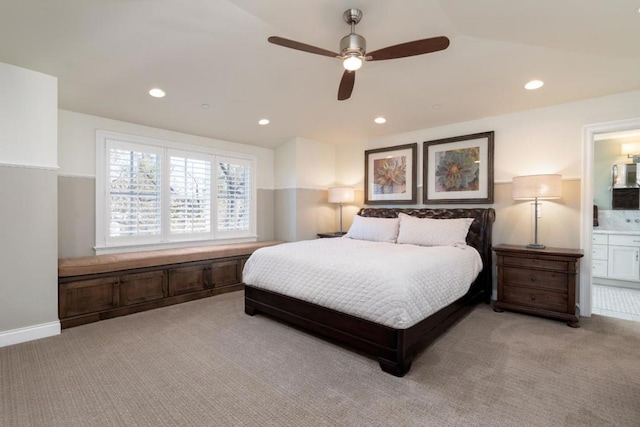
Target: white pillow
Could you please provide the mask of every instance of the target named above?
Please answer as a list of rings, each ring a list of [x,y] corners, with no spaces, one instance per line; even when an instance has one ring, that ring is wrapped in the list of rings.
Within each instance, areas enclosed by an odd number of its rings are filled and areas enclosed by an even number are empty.
[[[348,232],[344,237],[353,239],[370,241],[395,243],[398,235],[399,225],[400,220],[397,218],[386,218],[364,217],[355,214],[353,222]]]
[[[414,217],[403,213],[399,213],[400,225],[397,243],[418,245],[425,246],[453,246],[466,245],[466,237],[473,218],[440,219],[422,218]]]

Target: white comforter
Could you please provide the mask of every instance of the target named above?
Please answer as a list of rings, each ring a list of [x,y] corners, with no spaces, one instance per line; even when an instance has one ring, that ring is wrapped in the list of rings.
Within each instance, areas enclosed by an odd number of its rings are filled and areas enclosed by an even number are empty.
[[[424,247],[406,244],[381,243],[343,238],[332,238],[303,241],[262,248],[255,251],[245,264],[243,275],[243,282],[254,287],[269,290],[398,329],[408,328],[464,295],[483,267],[479,253],[471,246],[455,247]]]

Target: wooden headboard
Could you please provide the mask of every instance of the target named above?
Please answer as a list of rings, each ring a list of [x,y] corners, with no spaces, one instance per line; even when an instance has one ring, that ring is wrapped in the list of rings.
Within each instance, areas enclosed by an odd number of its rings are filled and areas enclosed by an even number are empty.
[[[361,208],[357,214],[364,217],[393,218],[397,217],[399,212],[421,218],[443,219],[460,218],[474,218],[466,238],[467,244],[477,249],[481,257],[483,264],[483,269],[471,287],[472,297],[481,292],[486,303],[490,302],[492,291],[492,228],[495,217],[495,211],[491,208],[463,208],[441,209],[417,208]]]

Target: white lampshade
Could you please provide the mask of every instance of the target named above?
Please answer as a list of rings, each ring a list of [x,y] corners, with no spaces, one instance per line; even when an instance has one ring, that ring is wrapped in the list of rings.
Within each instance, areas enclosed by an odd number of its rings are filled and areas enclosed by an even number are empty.
[[[344,203],[353,202],[355,198],[354,193],[354,189],[350,187],[332,187],[334,188],[329,188],[328,193],[328,199],[329,203]]]
[[[534,175],[513,177],[513,199],[517,200],[532,199],[536,198],[543,199],[559,199],[562,195],[562,179],[560,174],[544,174],[540,175]]]

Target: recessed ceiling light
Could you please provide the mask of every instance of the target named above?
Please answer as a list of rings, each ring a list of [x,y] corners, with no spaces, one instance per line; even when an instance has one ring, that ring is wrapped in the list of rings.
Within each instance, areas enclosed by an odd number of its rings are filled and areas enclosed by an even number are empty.
[[[541,88],[544,84],[544,82],[540,80],[532,80],[525,84],[525,89],[529,90],[533,90]]]
[[[209,109],[210,105],[205,103],[203,103],[202,105],[201,103],[201,108],[207,110],[205,109]]]
[[[382,124],[386,122],[386,119],[383,117],[379,116],[374,119],[374,122],[378,124]]]
[[[154,88],[150,90],[149,93],[152,97],[161,98],[165,96],[166,94],[162,89],[156,88]]]
[[[435,104],[431,107],[434,109],[440,109],[441,107],[441,105],[439,104]]]
[[[258,124],[263,126],[266,125],[267,125],[271,122],[267,119],[260,119],[258,122]]]

